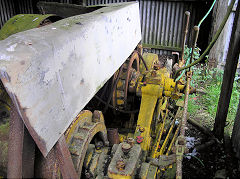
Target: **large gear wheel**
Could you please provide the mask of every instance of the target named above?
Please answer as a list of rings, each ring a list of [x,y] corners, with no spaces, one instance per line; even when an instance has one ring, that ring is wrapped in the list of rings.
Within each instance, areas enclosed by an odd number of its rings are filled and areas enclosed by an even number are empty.
[[[82,170],[87,151],[90,146],[96,146],[96,144],[90,144],[96,136],[99,142],[104,146],[108,146],[109,144],[107,137],[107,132],[102,112],[96,110],[92,113],[91,111],[87,110],[82,110],[78,115],[75,120],[74,120],[66,131],[65,134],[66,143],[68,144],[74,166],[80,179],[82,175]],[[36,173],[36,177],[41,178],[61,178],[58,163],[56,159],[53,154],[54,152],[52,149],[46,158],[42,157],[38,158],[36,166],[37,171]]]
[[[134,51],[132,54],[126,61],[123,65],[122,70],[122,74],[119,69],[118,73],[121,73],[120,76],[118,81],[117,82],[115,90],[113,92],[113,96],[112,100],[113,106],[118,108],[121,109],[126,109],[127,107],[127,100],[128,94],[129,84],[132,78],[134,78],[137,73],[139,73],[139,56],[138,52]]]
[[[103,143],[101,144],[106,145],[108,145],[107,134],[106,126],[105,126],[103,117],[102,112],[98,111],[95,110],[94,113],[91,112],[87,110],[83,110],[77,117],[75,121],[73,121],[71,125],[65,134],[67,144],[69,145],[69,149],[71,154],[74,166],[79,176],[81,176],[82,168],[86,153],[88,147],[94,136],[98,134],[98,135],[101,139]]]

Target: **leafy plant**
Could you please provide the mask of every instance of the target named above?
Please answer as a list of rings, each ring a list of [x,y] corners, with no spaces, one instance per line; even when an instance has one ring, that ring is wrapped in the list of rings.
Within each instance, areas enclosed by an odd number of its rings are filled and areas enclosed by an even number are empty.
[[[185,44],[184,53],[184,59],[187,60],[189,59],[190,61],[191,56],[192,48],[190,48],[186,45]],[[195,49],[193,55],[193,61],[199,58],[200,57],[200,53],[201,49],[199,47],[195,47]]]
[[[193,71],[194,73],[192,79],[192,85],[196,88],[203,88],[206,93],[205,95],[200,95],[200,98],[197,100],[190,100],[195,98],[197,96],[193,96],[189,101],[189,111],[191,116],[194,116],[200,113],[207,113],[209,117],[204,119],[207,123],[211,123],[211,127],[213,126],[215,115],[216,115],[218,102],[220,94],[223,76],[224,71],[222,70],[217,69],[209,70],[205,68],[201,67],[202,68],[193,67]],[[239,87],[240,85],[238,81],[239,80],[236,76],[235,81],[233,87],[232,93],[227,119],[228,125],[226,128],[226,133],[230,135],[231,133],[238,105],[240,92]]]

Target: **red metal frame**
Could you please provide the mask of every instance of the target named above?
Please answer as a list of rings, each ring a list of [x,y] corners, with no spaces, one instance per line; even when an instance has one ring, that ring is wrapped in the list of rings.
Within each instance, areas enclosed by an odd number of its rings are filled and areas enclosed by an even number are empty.
[[[30,135],[21,118],[17,111],[15,106],[13,104],[11,105],[10,120],[9,145],[8,146],[8,169],[7,174],[8,178],[33,178],[34,176],[35,150],[36,145],[33,139]],[[55,145],[51,153],[56,159],[61,172],[63,178],[70,178],[74,179],[79,177],[74,167],[68,147],[63,134]],[[45,160],[48,160],[47,156]]]

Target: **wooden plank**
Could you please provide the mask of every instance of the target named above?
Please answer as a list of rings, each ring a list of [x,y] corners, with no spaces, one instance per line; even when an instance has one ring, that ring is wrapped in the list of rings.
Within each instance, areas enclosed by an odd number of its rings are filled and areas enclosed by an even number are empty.
[[[233,27],[231,37],[230,44],[227,57],[226,63],[224,71],[223,80],[218,105],[215,121],[214,128],[214,135],[219,139],[223,139],[224,135],[224,129],[228,112],[229,104],[230,102],[233,85],[235,75],[237,67],[239,54],[240,52],[240,23],[237,23],[240,21],[239,16],[239,5],[240,3],[238,2],[237,10],[236,10]]]

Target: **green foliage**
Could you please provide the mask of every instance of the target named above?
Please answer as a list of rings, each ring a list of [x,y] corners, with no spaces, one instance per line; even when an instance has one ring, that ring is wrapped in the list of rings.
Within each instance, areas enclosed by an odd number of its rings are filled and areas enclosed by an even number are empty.
[[[7,161],[8,147],[8,143],[9,127],[9,122],[5,122],[7,123],[3,123],[1,124],[0,122],[0,172],[2,172],[6,173],[7,171]],[[0,177],[1,179],[1,175]]]
[[[191,96],[188,102],[188,112],[190,112],[192,114],[198,113],[197,112],[200,108],[200,106],[198,105],[196,105],[195,98],[198,97],[194,94],[192,95]]]
[[[223,76],[223,70],[216,69],[212,70],[207,69],[202,66],[203,67],[199,68],[194,67],[192,70],[194,73],[192,79],[192,83],[191,85],[199,89],[199,88],[203,88],[206,93],[206,94],[199,96],[201,97],[197,100],[192,100],[196,96],[191,96],[190,100],[189,101],[189,111],[191,116],[193,116],[200,112],[209,114],[209,119],[204,119],[207,120],[211,120],[212,125],[210,126],[213,126],[214,120],[217,110],[218,102],[220,94]],[[232,94],[227,118],[228,126],[226,127],[227,131],[225,131],[229,134],[231,134],[232,128],[234,121],[238,105],[240,92],[239,87],[240,89],[240,85],[237,81],[238,77],[236,79],[233,86]]]
[[[184,59],[186,60],[190,60],[191,56],[192,48],[189,48],[189,47],[185,45],[184,52]],[[201,49],[199,47],[195,47],[195,49],[193,55],[193,61],[199,58],[200,57],[200,53]]]

